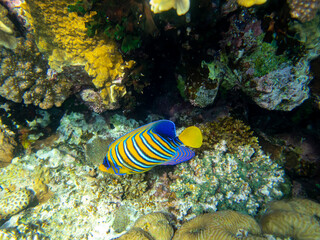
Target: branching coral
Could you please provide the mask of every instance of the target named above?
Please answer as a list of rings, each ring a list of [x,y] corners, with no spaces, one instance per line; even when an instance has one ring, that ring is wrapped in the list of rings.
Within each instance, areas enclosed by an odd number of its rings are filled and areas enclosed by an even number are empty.
[[[159,13],[165,11],[166,11],[172,8],[176,9],[178,15],[183,15],[188,12],[190,5],[190,0],[150,0],[151,10],[155,13]]]

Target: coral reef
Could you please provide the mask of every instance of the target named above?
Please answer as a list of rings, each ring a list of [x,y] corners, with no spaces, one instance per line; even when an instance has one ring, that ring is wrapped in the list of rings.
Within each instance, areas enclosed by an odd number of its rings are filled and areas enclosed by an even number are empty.
[[[260,149],[256,150],[249,145],[240,145],[237,150],[230,151],[227,146],[227,142],[223,139],[209,151],[205,151],[203,157],[196,157],[188,162],[177,165],[174,175],[177,177],[170,186],[170,190],[175,193],[178,202],[181,207],[176,214],[179,219],[181,215],[192,215],[201,213],[204,211],[212,211],[230,209],[253,215],[257,213],[258,209],[265,209],[265,203],[271,200],[280,198],[284,195],[282,186],[285,181],[284,176],[284,171],[266,155]]]
[[[15,36],[14,26],[12,22],[6,17],[8,13],[7,9],[1,5],[0,6],[0,46],[3,46],[10,49],[15,49],[17,46],[17,40]]]
[[[307,199],[294,199],[290,200],[285,200],[272,202],[266,213],[261,217],[261,222],[262,232],[270,234],[283,238],[290,237],[298,240],[319,239],[320,237],[320,225],[318,220],[320,216],[320,204]]]
[[[26,188],[22,188],[13,192],[9,191],[7,193],[6,190],[2,190],[2,192],[0,192],[0,195],[2,195],[0,199],[0,220],[8,218],[18,213],[28,207],[33,197],[33,192]]]
[[[118,238],[116,238],[114,239],[121,240],[153,240],[153,238],[146,232],[139,228],[132,228],[125,234]]]
[[[189,10],[190,4],[190,0],[150,0],[151,10],[155,13],[159,13],[165,11],[166,11],[172,8],[176,9],[176,11],[178,15],[182,15],[186,14]]]
[[[254,88],[247,87],[243,89],[247,94],[251,96],[254,101],[261,107],[270,110],[275,110],[290,111],[294,108],[302,104],[305,100],[309,98],[309,89],[308,85],[312,78],[309,73],[309,65],[307,61],[301,60],[295,66],[283,64],[279,66],[277,70],[272,71],[265,75],[261,77],[256,77],[251,80],[251,84],[253,84]]]
[[[0,239],[3,240],[25,240],[29,239],[38,240],[50,240],[51,238],[45,234],[43,230],[41,228],[41,224],[37,223],[38,224],[26,224],[22,223],[16,228],[12,227],[6,228],[1,228],[0,231]]]
[[[310,21],[315,17],[317,13],[320,8],[320,2],[317,0],[287,0],[288,4],[289,4],[291,17],[299,20],[302,22]]]
[[[255,239],[259,239],[259,236],[261,234],[261,230],[257,222],[250,216],[233,211],[225,211],[219,211],[215,213],[208,213],[198,216],[191,220],[183,224],[180,229],[178,229],[173,238],[173,240],[201,240],[210,239],[229,240],[241,238],[247,239],[248,234],[253,235],[258,235],[252,238]]]
[[[126,91],[125,87],[121,80],[123,79],[125,73],[125,69],[132,68],[134,61],[123,61],[122,57],[113,41],[96,37],[88,38],[87,34],[86,23],[93,21],[93,16],[97,14],[96,12],[89,12],[80,17],[76,12],[68,12],[68,6],[77,1],[54,1],[52,0],[44,2],[36,0],[28,0],[23,6],[25,13],[31,24],[35,32],[36,41],[40,51],[48,55],[50,68],[60,73],[65,67],[77,65],[85,66],[85,69],[89,75],[94,77],[93,83],[98,90],[103,102],[105,109],[113,109],[119,107],[118,100],[125,95]]]
[[[5,165],[9,164],[14,156],[14,151],[17,144],[14,138],[15,138],[15,134],[11,130],[10,131],[6,125],[2,124],[2,121],[0,117],[0,167],[7,166]]]
[[[258,139],[254,134],[250,127],[240,120],[239,119],[235,119],[231,117],[223,117],[225,118],[220,118],[216,121],[209,122],[201,125],[198,127],[201,129],[203,136],[203,145],[200,150],[210,150],[216,144],[225,139],[228,148],[231,153],[238,150],[238,146],[250,145],[257,152],[260,148],[258,141]]]
[[[20,38],[17,46],[14,52],[4,49],[0,50],[0,95],[11,101],[18,102],[24,101],[25,104],[33,104],[43,109],[47,109],[55,106],[59,107],[70,94],[70,89],[72,85],[64,75],[60,74],[53,76],[50,75],[50,71],[48,69],[47,63],[39,52],[33,41],[32,37],[29,34],[29,39],[25,40]]]
[[[150,213],[141,217],[135,222],[134,226],[135,228],[139,228],[150,234],[153,238],[155,240],[171,240],[173,236],[174,231],[173,228],[168,220],[168,218],[164,213],[158,212],[154,212],[156,213]]]

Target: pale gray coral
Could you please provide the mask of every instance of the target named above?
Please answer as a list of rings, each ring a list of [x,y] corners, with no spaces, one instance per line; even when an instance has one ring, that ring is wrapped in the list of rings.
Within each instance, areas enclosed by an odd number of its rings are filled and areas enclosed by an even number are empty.
[[[204,211],[214,211],[218,210],[231,209],[254,215],[259,209],[264,207],[265,202],[283,197],[283,193],[281,188],[285,180],[283,170],[260,150],[256,152],[249,146],[239,146],[238,151],[229,153],[226,145],[226,141],[222,140],[219,144],[215,145],[214,150],[205,152],[203,157],[196,157],[188,162],[177,165],[177,168],[174,173],[178,177],[170,186],[171,191],[176,194],[180,207],[179,211],[182,216],[188,213],[200,213]]]

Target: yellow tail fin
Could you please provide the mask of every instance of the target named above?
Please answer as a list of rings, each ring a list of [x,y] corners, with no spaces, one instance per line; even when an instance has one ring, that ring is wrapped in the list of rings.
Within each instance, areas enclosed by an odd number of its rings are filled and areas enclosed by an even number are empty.
[[[202,140],[203,140],[202,134],[199,128],[194,126],[193,126],[186,128],[178,137],[179,139],[184,145],[195,148],[200,148],[202,144]]]

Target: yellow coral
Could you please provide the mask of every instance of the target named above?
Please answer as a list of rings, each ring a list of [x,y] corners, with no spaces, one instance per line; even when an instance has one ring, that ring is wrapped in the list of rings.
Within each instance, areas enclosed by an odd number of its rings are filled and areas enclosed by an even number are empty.
[[[243,214],[233,211],[226,210],[228,211],[221,211],[214,213],[209,213],[201,215],[182,225],[182,226],[175,234],[173,240],[204,240],[208,239],[231,240],[245,237],[248,232],[255,235],[258,235],[261,233],[260,227],[253,218],[248,215]],[[259,239],[259,235],[258,237],[254,239]]]
[[[134,227],[139,228],[140,228],[148,233],[156,240],[168,240],[172,239],[172,238],[174,231],[167,218],[165,214],[158,212],[154,212],[156,213],[150,213],[141,217],[135,222]]]
[[[254,5],[260,5],[265,3],[267,1],[265,0],[237,0],[237,3],[242,6],[246,7],[250,7]]]
[[[295,199],[287,201],[284,200],[271,203],[270,207],[265,215],[261,218],[261,226],[264,233],[270,234],[284,238],[291,237],[298,240],[307,240],[320,239],[320,225],[317,220],[320,216],[320,204],[306,199]]]
[[[166,11],[172,8],[176,9],[178,15],[183,15],[188,12],[188,11],[190,7],[190,0],[150,0],[151,10],[155,13],[159,13],[165,11]]]

